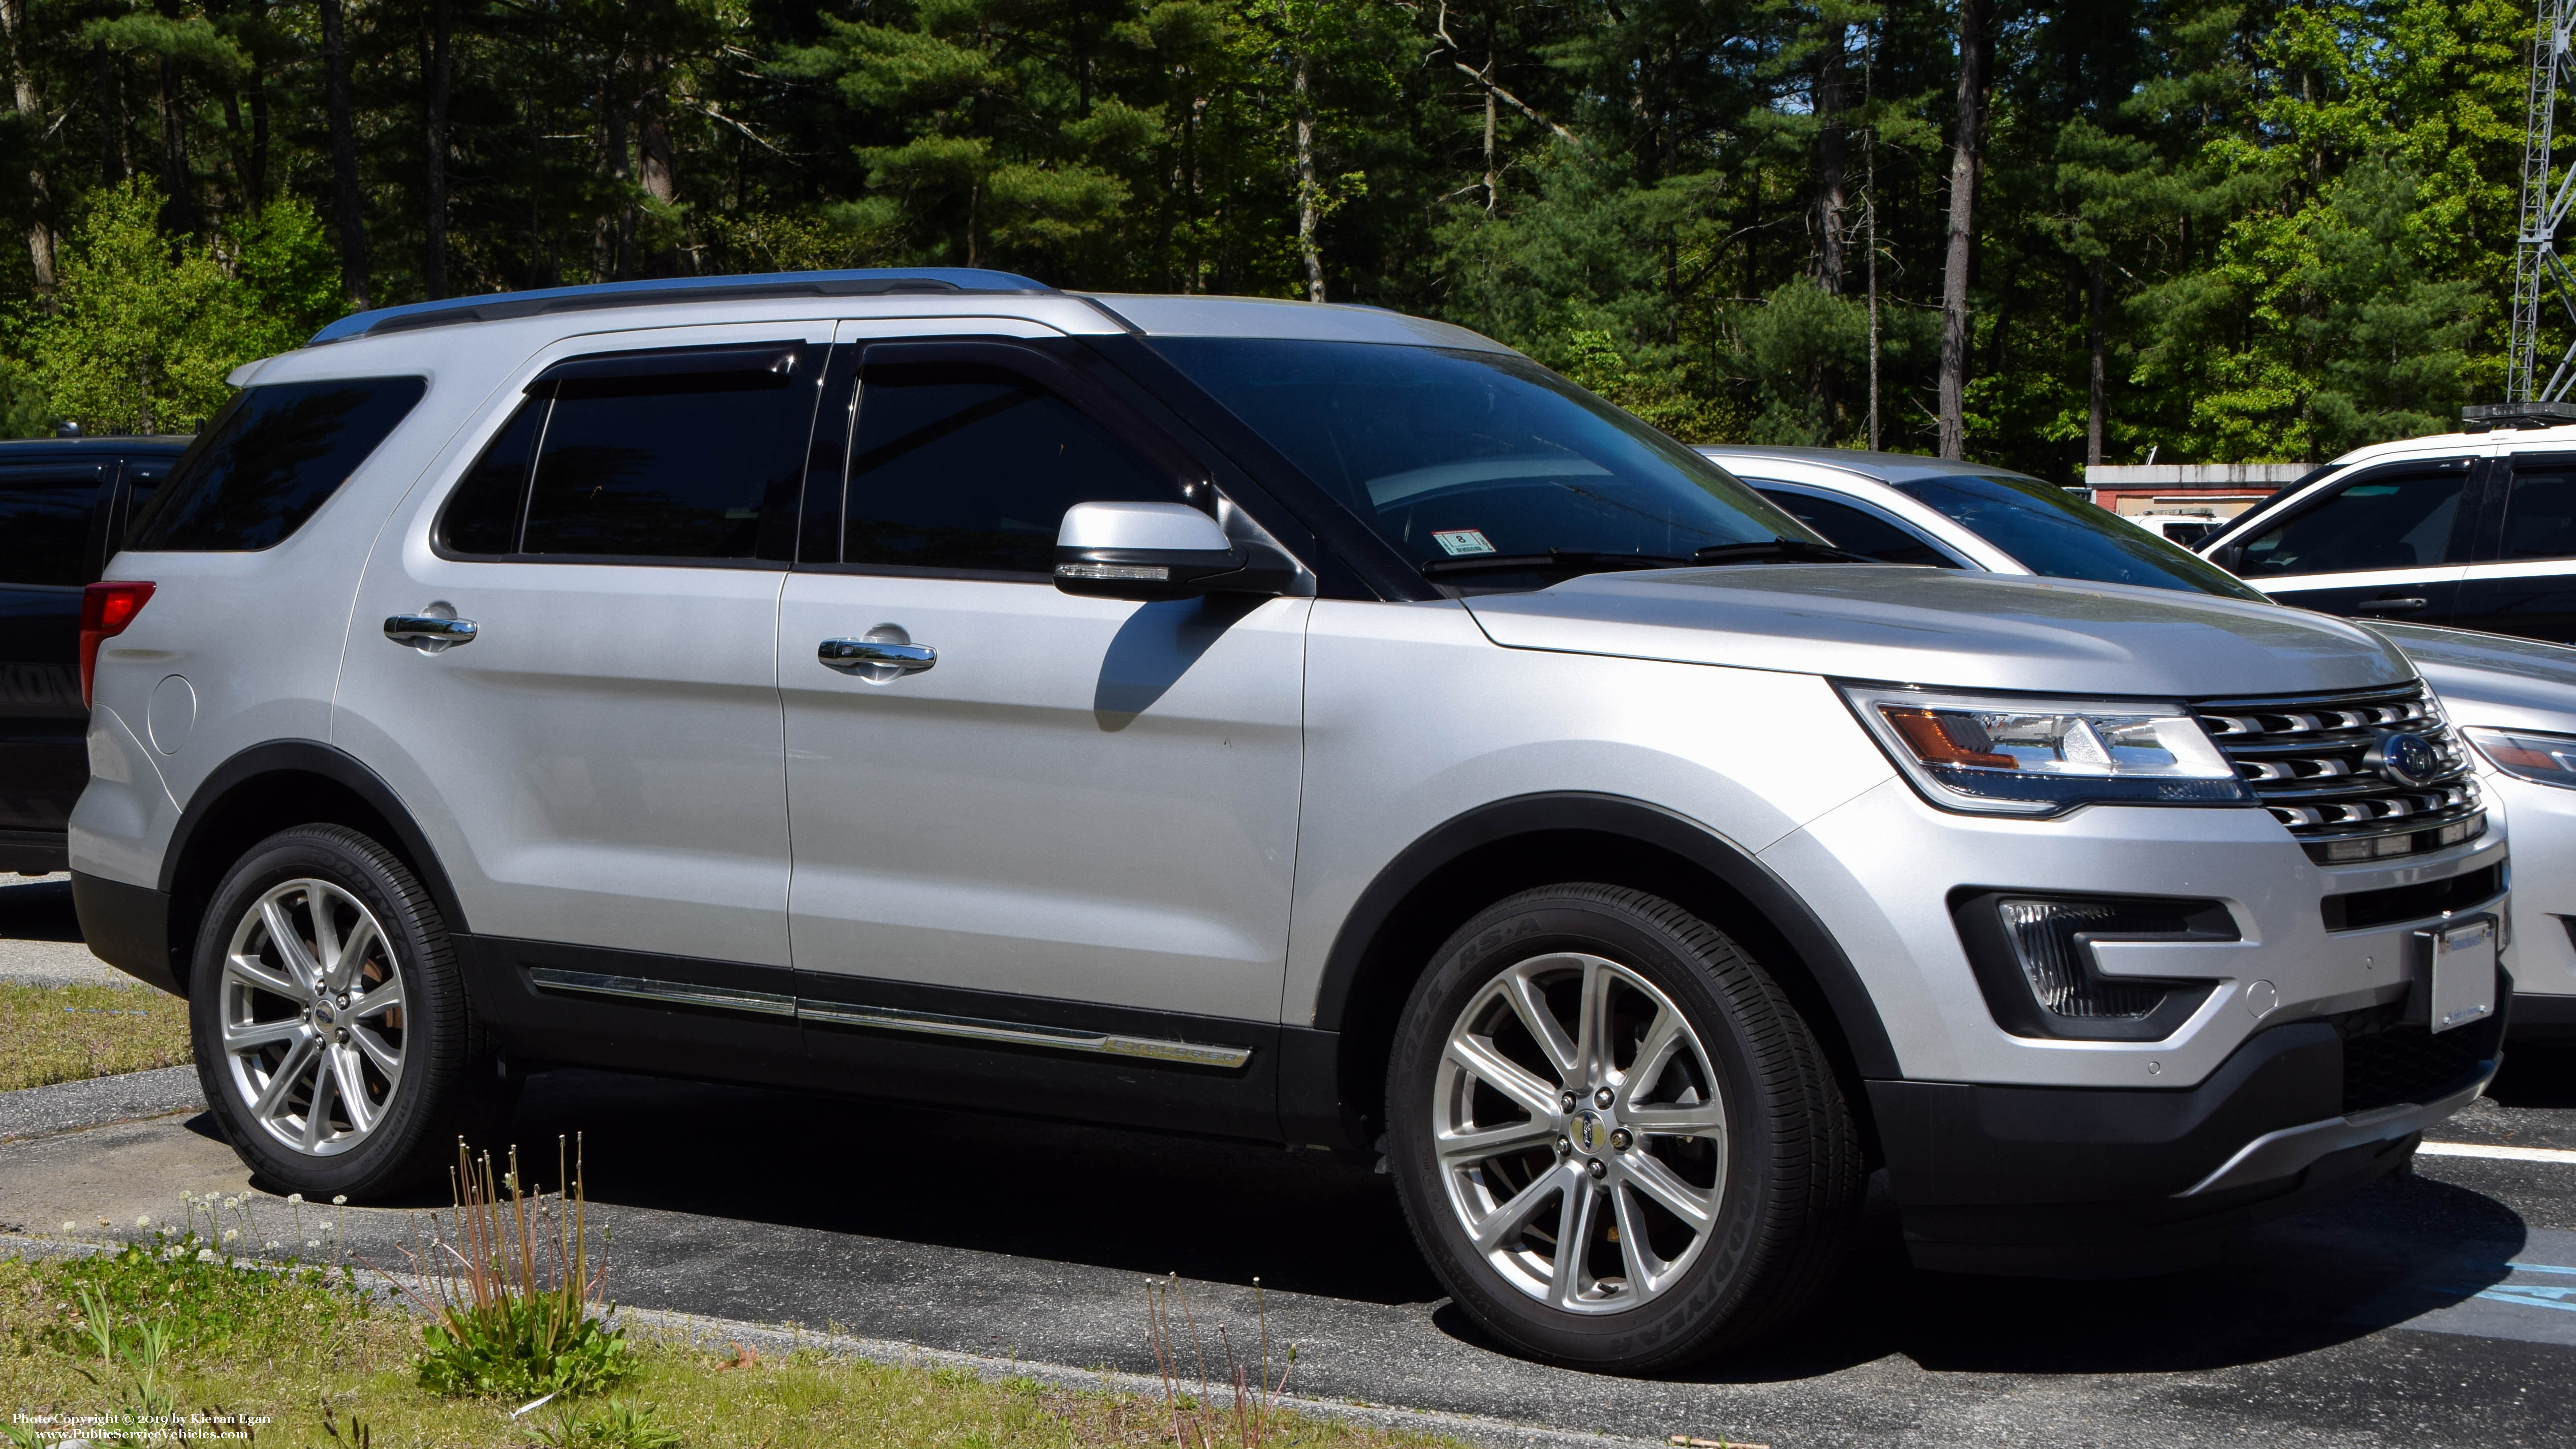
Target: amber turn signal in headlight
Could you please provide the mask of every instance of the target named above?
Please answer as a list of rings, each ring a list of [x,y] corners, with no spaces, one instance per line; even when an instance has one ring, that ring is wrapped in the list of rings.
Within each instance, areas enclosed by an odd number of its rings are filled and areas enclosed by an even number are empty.
[[[2095,803],[2210,805],[2254,804],[2256,798],[2197,720],[2179,705],[2119,701],[1955,695],[1903,687],[1844,683],[1839,688],[1883,749],[1931,802],[1944,808],[1983,813],[2048,815]]]

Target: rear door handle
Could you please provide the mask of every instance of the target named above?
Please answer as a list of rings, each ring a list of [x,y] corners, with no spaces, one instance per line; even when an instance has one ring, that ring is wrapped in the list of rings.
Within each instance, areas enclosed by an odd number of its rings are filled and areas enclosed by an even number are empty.
[[[399,643],[431,650],[473,642],[478,635],[478,626],[471,620],[423,615],[397,615],[386,618],[383,628],[387,638]]]
[[[937,663],[937,650],[930,646],[873,639],[842,639],[823,640],[818,648],[818,659],[828,667],[852,672],[865,671],[876,677],[885,678],[928,671]]]
[[[2401,613],[2418,611],[2428,607],[2428,599],[2418,596],[2380,597],[2353,605],[2357,612],[2368,613]]]

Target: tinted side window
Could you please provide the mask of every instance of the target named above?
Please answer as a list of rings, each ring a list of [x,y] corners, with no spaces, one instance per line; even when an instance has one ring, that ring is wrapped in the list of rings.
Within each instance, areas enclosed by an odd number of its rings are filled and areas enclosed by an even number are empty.
[[[451,553],[473,556],[496,556],[514,553],[536,447],[552,403],[549,398],[529,398],[468,471],[445,507],[438,530],[438,542]]]
[[[425,380],[415,376],[280,384],[247,388],[216,414],[136,521],[130,547],[150,551],[249,551],[272,547],[292,533],[357,469],[425,394]]]
[[[1052,572],[1054,542],[1064,512],[1077,502],[1180,500],[1179,488],[1069,403],[1018,374],[985,364],[871,366],[861,384],[859,416],[848,480],[843,561],[1042,575]]]
[[[545,423],[525,509],[519,549],[529,555],[723,559],[754,558],[765,511],[774,497],[791,500],[801,471],[815,399],[811,387],[790,387],[785,372],[743,372],[711,375],[640,376],[591,385],[565,384]],[[496,477],[508,471],[509,459],[486,454]]]
[[[131,538],[134,522],[142,517],[151,501],[168,479],[173,461],[165,457],[128,459],[125,472],[126,492],[124,519],[125,538],[119,541],[118,547],[128,546],[125,540]]]
[[[2298,517],[2256,535],[2244,545],[2235,572],[2250,578],[2430,566],[2446,562],[2468,470],[2463,468],[2430,473],[2364,477]]]
[[[2554,467],[2530,471],[2518,470],[2511,476],[2497,561],[2576,558],[2576,468]]]
[[[86,555],[102,470],[94,467],[0,468],[0,585],[42,585],[78,587],[86,582]]]
[[[1761,494],[1841,549],[1893,563],[1957,567],[1955,562],[1938,549],[1892,523],[1858,507],[1783,490],[1760,488]]]

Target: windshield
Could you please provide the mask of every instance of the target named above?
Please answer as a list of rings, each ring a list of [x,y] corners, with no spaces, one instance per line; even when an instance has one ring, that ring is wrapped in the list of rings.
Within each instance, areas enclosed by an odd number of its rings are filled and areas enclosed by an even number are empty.
[[[2267,596],[2197,556],[2093,504],[2072,498],[2064,490],[2036,479],[2008,476],[1945,475],[1896,483],[1901,490],[1961,524],[2039,575],[2190,591],[2249,600],[2265,600]]]
[[[1598,556],[1535,566],[1527,574],[1475,571],[1473,588],[1535,588],[1590,567],[1620,567],[1619,558],[1679,564],[1703,547],[1784,539],[1821,544],[1817,536],[1716,466],[1633,417],[1518,356],[1400,345],[1260,339],[1156,338],[1154,347],[1411,561],[1443,574],[1475,558],[1562,554]]]

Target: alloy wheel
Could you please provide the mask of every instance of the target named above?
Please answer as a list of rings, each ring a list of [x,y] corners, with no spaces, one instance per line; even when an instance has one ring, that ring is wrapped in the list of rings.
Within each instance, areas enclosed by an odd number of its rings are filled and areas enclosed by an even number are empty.
[[[389,936],[372,912],[352,893],[326,880],[301,878],[274,885],[243,913],[231,937],[223,968],[220,1019],[227,1078],[249,1115],[272,1139],[298,1153],[329,1157],[355,1148],[383,1122],[402,1084],[406,1035],[405,982]]]
[[[1727,1113],[1713,1062],[1696,1032],[1670,998],[1637,972],[1600,956],[1565,951],[1524,960],[1495,976],[1461,1011],[1448,1036],[1433,1095],[1433,1141],[1448,1199],[1475,1252],[1521,1293],[1565,1312],[1596,1314],[1626,1312],[1658,1297],[1682,1278],[1714,1233],[1725,1188]]]

